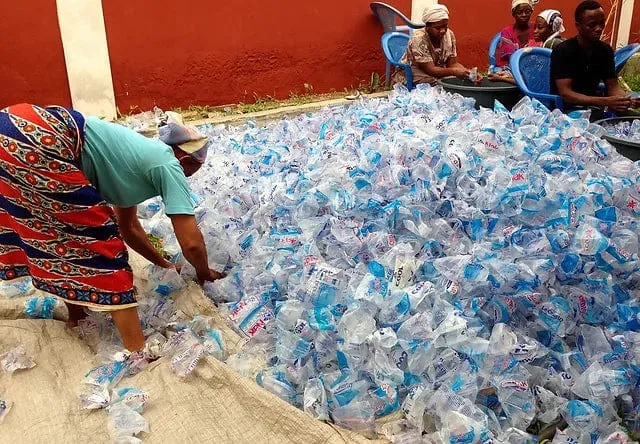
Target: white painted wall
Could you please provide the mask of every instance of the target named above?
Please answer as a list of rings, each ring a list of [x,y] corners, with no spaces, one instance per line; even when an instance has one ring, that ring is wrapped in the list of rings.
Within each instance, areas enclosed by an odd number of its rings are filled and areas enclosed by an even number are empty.
[[[622,4],[621,17],[619,23],[618,33],[617,37],[616,48],[619,48],[628,45],[631,29],[631,22],[632,24],[634,6],[635,0],[622,0]]]
[[[111,120],[116,118],[116,106],[104,20],[101,0],[57,0],[58,19],[60,28],[73,107],[79,111]]]
[[[438,0],[412,0],[411,20],[418,23],[422,23],[422,15],[425,8],[434,4],[438,4]]]

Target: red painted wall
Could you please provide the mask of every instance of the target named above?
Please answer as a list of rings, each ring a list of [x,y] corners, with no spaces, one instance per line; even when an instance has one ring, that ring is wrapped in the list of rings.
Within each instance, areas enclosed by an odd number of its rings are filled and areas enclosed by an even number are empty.
[[[122,112],[159,106],[167,108],[255,101],[255,96],[285,98],[292,92],[303,93],[305,83],[312,85],[315,92],[339,91],[369,81],[372,72],[384,73],[384,62],[380,49],[381,27],[369,10],[369,0],[330,0],[300,3],[296,0],[247,0],[241,5],[234,1],[216,2],[193,0],[182,5],[170,0],[110,0],[103,3],[117,104]],[[0,53],[0,107],[23,101],[45,105],[54,104],[71,105],[68,83],[54,0],[21,0],[3,5],[0,23],[5,35]],[[467,65],[486,68],[488,43],[493,35],[512,21],[507,0],[480,2],[465,0],[440,0],[451,9],[451,27],[457,34],[460,60]],[[562,10],[568,28],[567,35],[574,35],[573,12],[578,0],[542,0],[537,10],[552,7]],[[640,41],[640,0],[636,0],[630,40]],[[412,0],[391,0],[394,5],[409,15]]]
[[[636,43],[640,43],[640,0],[636,0],[634,4],[633,17],[631,26],[630,39],[629,38],[630,43],[634,42]]]
[[[476,66],[485,70],[488,66],[488,49],[491,38],[504,27],[514,22],[510,9],[510,2],[506,0],[497,1],[473,2],[466,0],[442,0],[438,2],[447,5],[451,13],[450,25],[457,38],[458,58],[462,63],[469,67]],[[561,12],[567,29],[565,36],[575,36],[574,13],[578,0],[541,0],[535,9],[534,16],[545,9],[556,9]]]
[[[297,0],[246,0],[240,5],[234,1],[193,0],[181,4],[166,0],[111,0],[103,2],[105,19],[117,105],[122,113],[134,107],[146,109],[156,105],[167,108],[197,104],[220,104],[255,101],[255,96],[285,98],[292,92],[304,93],[304,83],[310,84],[317,93],[357,86],[360,81],[369,81],[372,71],[384,72],[384,61],[380,48],[381,27],[369,9],[370,0],[326,0],[322,2],[301,2]],[[410,0],[393,1],[398,8],[410,15]]]
[[[0,27],[2,34],[0,49],[0,108],[16,103],[27,102],[43,105],[57,104],[67,106],[71,106],[71,101],[61,40],[57,19],[56,2],[52,0],[21,0],[17,1],[3,1],[0,16]]]

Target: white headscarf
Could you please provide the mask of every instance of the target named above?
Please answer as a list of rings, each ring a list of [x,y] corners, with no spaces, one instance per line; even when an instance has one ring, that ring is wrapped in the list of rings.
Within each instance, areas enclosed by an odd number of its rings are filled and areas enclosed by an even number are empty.
[[[448,8],[444,5],[440,4],[436,4],[426,8],[423,13],[422,19],[425,24],[437,22],[443,20],[449,20],[449,12]]]
[[[512,11],[515,10],[516,7],[520,5],[527,5],[533,8],[533,4],[532,0],[512,0],[512,5],[511,9]]]
[[[544,19],[548,23],[551,28],[553,33],[557,35],[561,34],[566,30],[563,24],[563,19],[560,12],[556,10],[552,9],[548,9],[541,12],[538,16]]]

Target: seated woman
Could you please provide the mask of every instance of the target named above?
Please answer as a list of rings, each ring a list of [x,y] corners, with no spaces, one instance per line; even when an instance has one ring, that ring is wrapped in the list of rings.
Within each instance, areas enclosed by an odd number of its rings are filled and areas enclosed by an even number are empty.
[[[450,76],[465,78],[469,76],[471,71],[457,61],[456,39],[453,32],[448,28],[449,20],[449,12],[446,6],[437,4],[425,9],[422,18],[427,27],[415,31],[410,40],[406,51],[402,58],[401,63],[410,64],[412,71],[414,84],[424,83],[435,84],[439,78]],[[393,79],[394,83],[405,83],[405,77],[404,70],[397,70],[394,74]]]
[[[512,6],[511,13],[515,20],[515,23],[504,28],[501,32],[501,38],[496,51],[496,62],[498,70],[509,70],[509,65],[510,57],[519,49],[532,46],[537,46],[534,39],[534,28],[530,25],[530,21],[533,10],[533,4],[531,0],[512,0]]]
[[[551,49],[555,48],[558,44],[565,40],[560,36],[565,30],[562,17],[560,11],[550,9],[542,12],[537,16],[534,31],[535,43],[528,46],[541,46],[545,48]],[[488,79],[494,81],[502,81],[514,84],[516,83],[510,71],[504,69],[504,71],[488,75]]]
[[[543,11],[537,16],[534,29],[534,35],[535,41],[541,43],[541,46],[548,49],[553,49],[560,43],[565,40],[560,36],[565,30],[561,13],[557,10],[549,9]]]

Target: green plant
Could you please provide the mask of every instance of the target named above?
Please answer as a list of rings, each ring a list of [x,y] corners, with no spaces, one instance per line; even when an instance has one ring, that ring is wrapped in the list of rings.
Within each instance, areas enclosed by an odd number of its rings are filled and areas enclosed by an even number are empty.
[[[304,92],[300,93],[293,91],[289,93],[289,99],[281,100],[276,99],[271,96],[261,97],[254,93],[254,103],[241,102],[236,107],[237,112],[242,114],[258,112],[288,106],[297,106],[319,101],[342,97],[344,94],[333,91],[329,93],[319,94],[315,94],[312,84],[305,83],[303,86]],[[245,96],[248,94],[245,91]]]
[[[624,77],[624,79],[627,84],[631,89],[631,90],[636,92],[640,92],[640,74],[631,74],[633,75],[628,75]]]
[[[210,106],[206,105],[190,105],[188,108],[187,112],[194,113],[203,118],[205,118],[209,116],[209,114],[215,111],[215,107]]]
[[[377,92],[386,91],[391,89],[383,81],[381,84],[381,79],[380,75],[376,72],[372,72],[370,79],[369,84],[364,87],[364,92],[369,94]]]
[[[263,111],[280,107],[280,102],[272,97],[271,96],[261,97],[254,93],[254,103],[239,103],[238,108],[241,113],[250,113]]]
[[[170,111],[182,114],[186,121],[227,116],[233,114],[246,114],[260,112],[288,106],[298,106],[320,101],[344,98],[345,94],[350,94],[346,87],[343,92],[333,89],[327,93],[315,93],[313,85],[304,82],[302,92],[294,91],[290,92],[288,99],[280,100],[268,95],[262,97],[253,92],[253,101],[243,101],[234,105],[211,106],[205,105],[191,105],[185,108],[175,108]],[[371,76],[369,82],[361,81],[357,89],[365,93],[370,93],[389,89],[384,84],[380,84],[380,76],[374,72]],[[123,115],[118,109],[118,117],[123,118],[140,111],[134,105],[129,113]],[[246,100],[249,94],[246,90],[244,94]],[[356,89],[351,86],[351,91]]]
[[[370,86],[370,90],[375,92],[378,88],[380,84],[380,77],[378,73],[374,71],[371,75]]]
[[[160,238],[152,234],[147,234],[147,236],[150,242],[156,251],[166,258],[169,258],[169,256],[165,251],[163,245],[163,240]]]
[[[305,104],[310,103],[316,100],[316,96],[308,94],[299,95],[294,92],[291,92],[288,100],[281,102],[284,106],[292,106]]]

